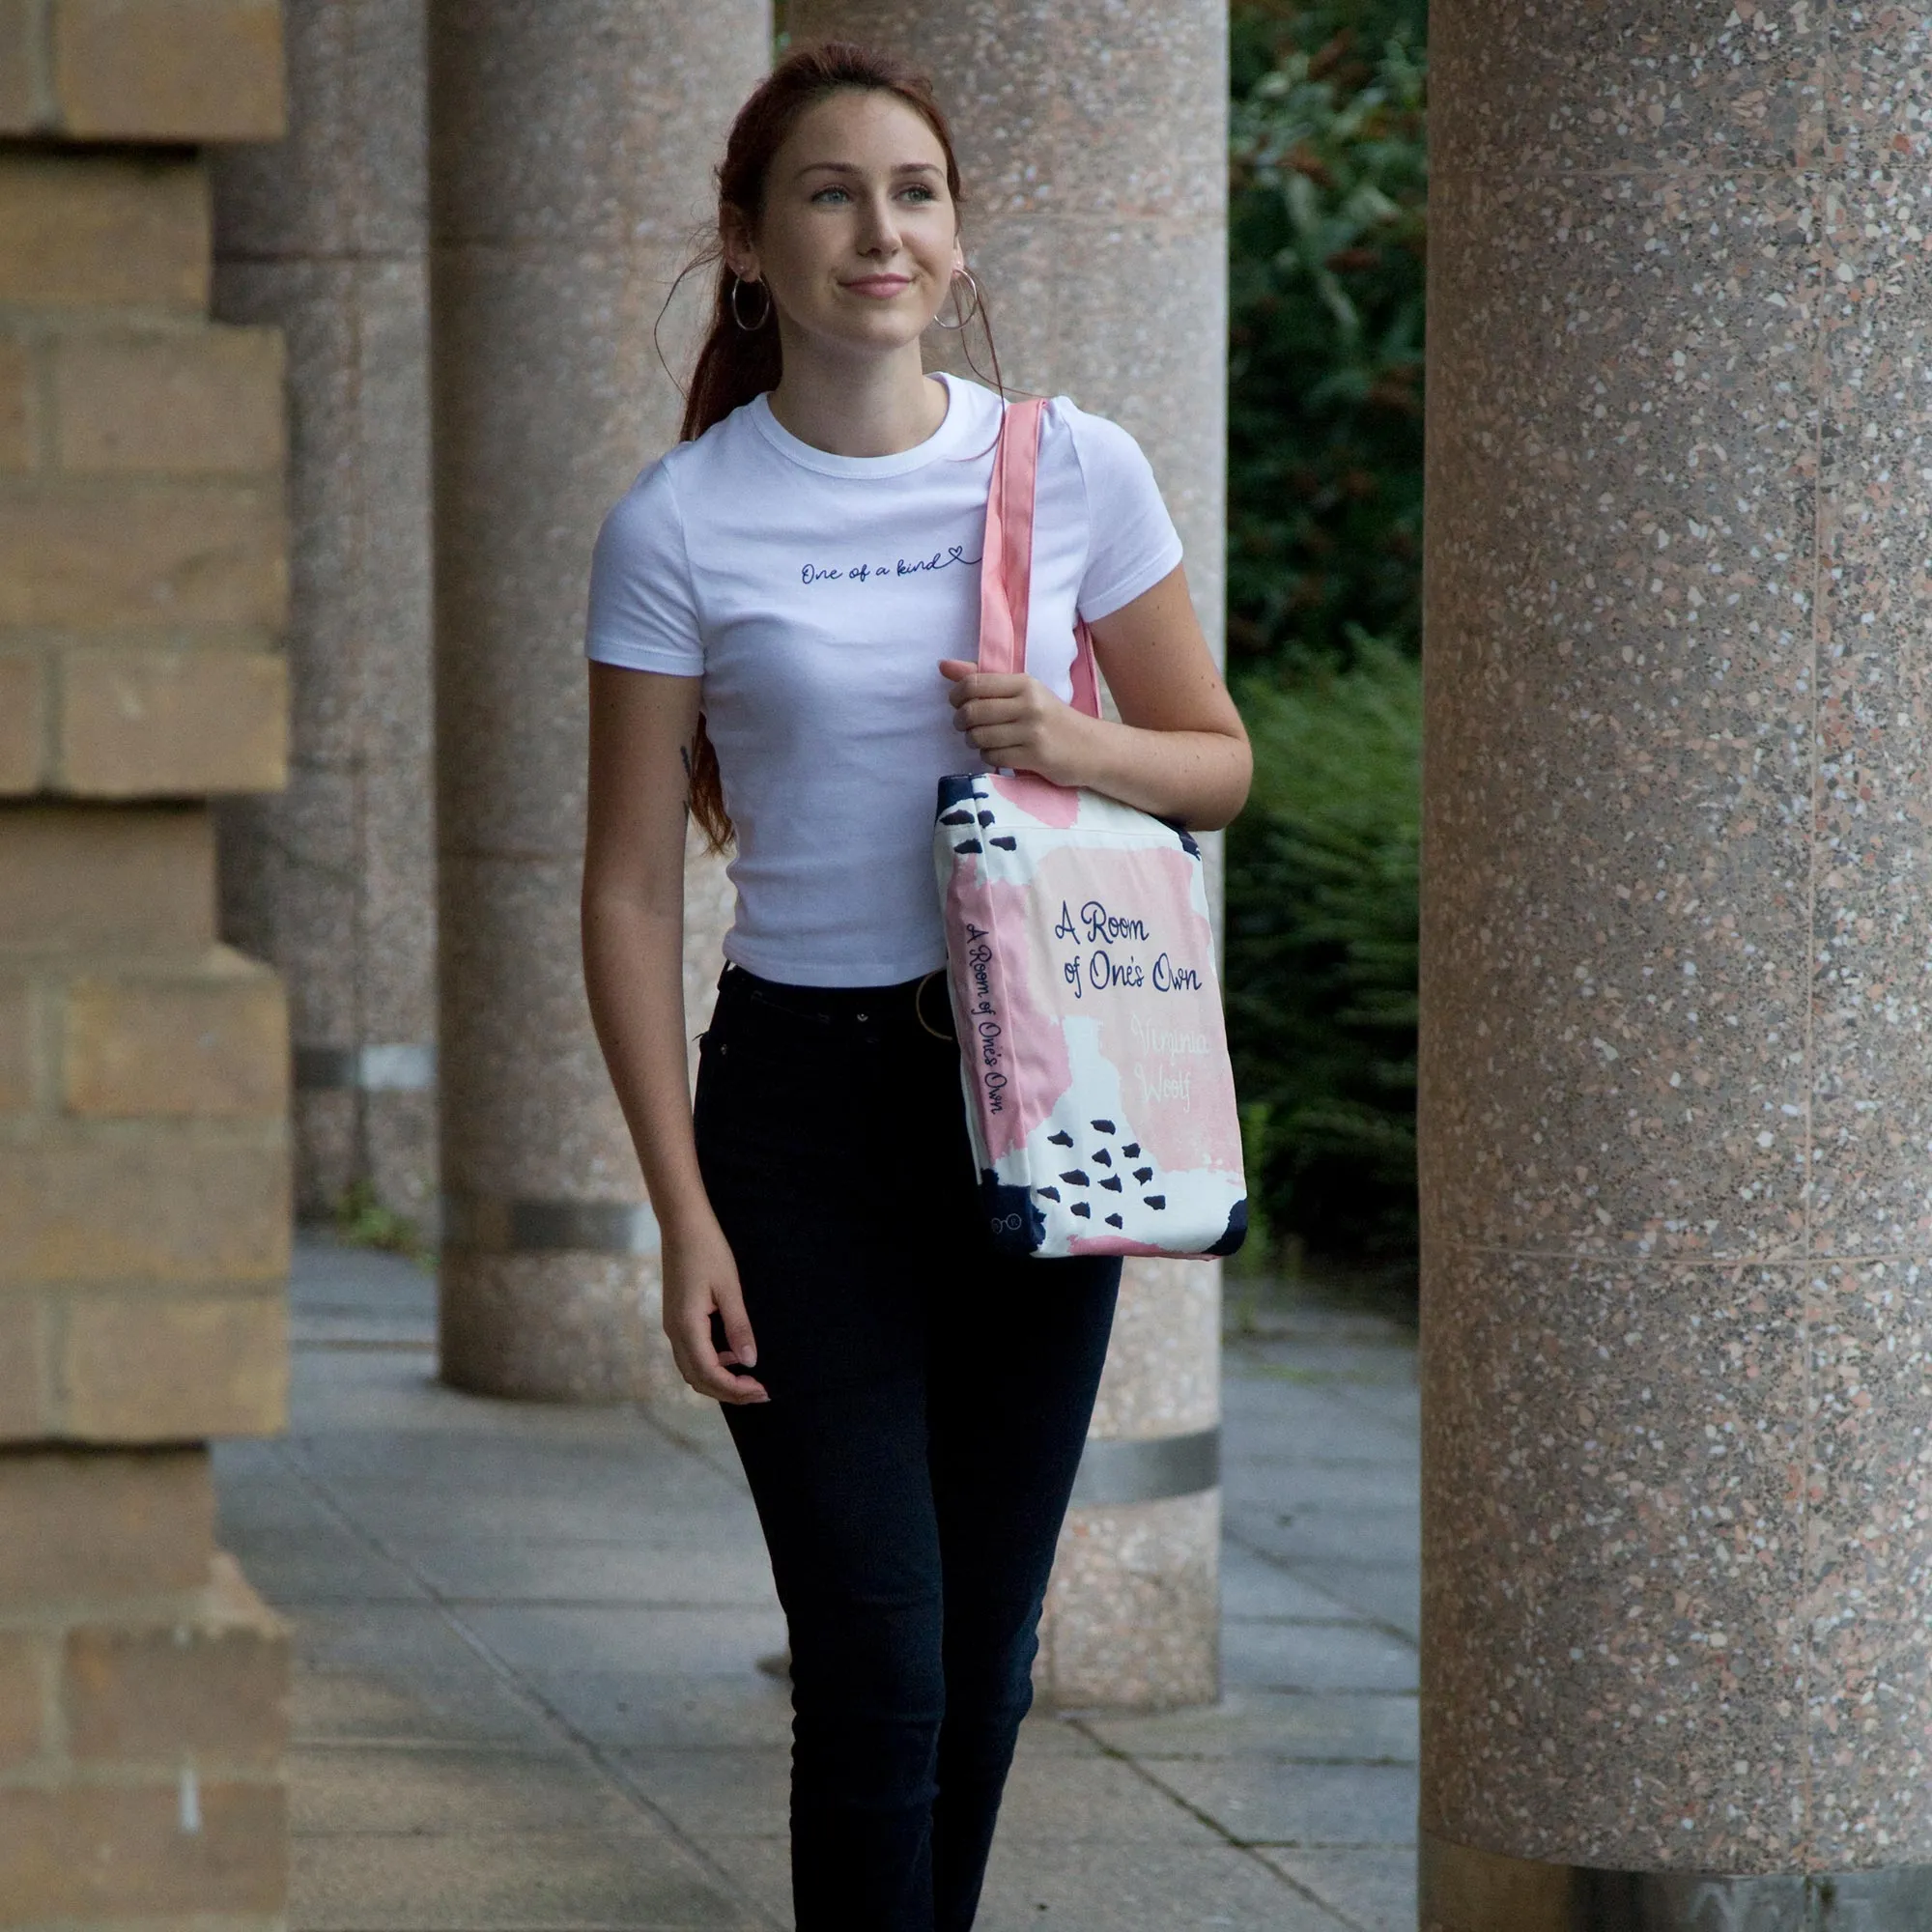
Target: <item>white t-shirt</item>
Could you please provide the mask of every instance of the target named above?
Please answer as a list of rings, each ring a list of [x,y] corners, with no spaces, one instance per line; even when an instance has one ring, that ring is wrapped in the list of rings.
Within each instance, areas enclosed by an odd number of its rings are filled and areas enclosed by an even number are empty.
[[[930,845],[938,779],[985,765],[956,729],[939,658],[977,659],[980,558],[1000,398],[980,384],[948,377],[949,412],[931,439],[904,452],[862,459],[824,452],[786,432],[762,395],[649,467],[604,521],[592,567],[586,648],[591,659],[621,667],[703,679],[702,705],[738,839],[728,870],[738,897],[724,954],[749,971],[784,983],[832,986],[898,983],[943,965],[945,950]],[[1037,475],[1028,670],[1068,699],[1075,618],[1104,618],[1174,570],[1181,549],[1146,458],[1127,432],[1057,397],[1045,412]]]

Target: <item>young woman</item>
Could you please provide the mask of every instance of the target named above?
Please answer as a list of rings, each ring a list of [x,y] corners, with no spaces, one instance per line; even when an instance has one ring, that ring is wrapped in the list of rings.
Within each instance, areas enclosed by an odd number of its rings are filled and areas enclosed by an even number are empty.
[[[937,318],[977,308],[956,221],[961,185],[947,125],[923,78],[866,50],[827,45],[789,54],[740,111],[721,168],[717,298],[677,445],[611,511],[596,547],[588,626],[592,738],[582,939],[592,1011],[663,1232],[664,1321],[683,1378],[724,1406],[762,1522],[790,1633],[794,1690],[793,1881],[799,1932],[958,1932],[971,1925],[1029,1684],[1042,1597],[1101,1370],[1119,1280],[1117,1260],[996,1260],[978,1215],[929,842],[940,777],[998,765],[1094,788],[1201,828],[1224,825],[1247,792],[1247,741],[1191,611],[1176,537],[1144,457],[1122,430],[1055,400],[1039,451],[1030,676],[976,672],[980,556],[1001,397],[977,384],[924,374],[920,342]],[[721,844],[735,835],[736,911],[692,1109],[680,976],[686,812]],[[1075,611],[1087,618],[1122,723],[1092,720],[1069,704]]]

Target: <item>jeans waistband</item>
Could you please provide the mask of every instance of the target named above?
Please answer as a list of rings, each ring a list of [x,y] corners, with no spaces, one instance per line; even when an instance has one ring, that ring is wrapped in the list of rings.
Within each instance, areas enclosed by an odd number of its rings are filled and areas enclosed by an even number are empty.
[[[955,1040],[945,970],[890,985],[820,987],[778,982],[728,962],[721,976],[714,1020],[733,1015],[772,1017],[782,1016],[812,1036],[852,1040],[900,1038]]]

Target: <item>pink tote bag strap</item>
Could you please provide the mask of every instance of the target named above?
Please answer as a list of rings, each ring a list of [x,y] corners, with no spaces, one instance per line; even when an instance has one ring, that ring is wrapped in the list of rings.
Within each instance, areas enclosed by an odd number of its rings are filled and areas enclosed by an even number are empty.
[[[1038,447],[1045,407],[1044,399],[1029,399],[1006,407],[995,455],[981,563],[981,603],[979,667],[982,670],[1001,674],[1025,669]],[[1074,705],[1094,717],[1100,716],[1097,674],[1087,625],[1076,621],[1072,688]]]

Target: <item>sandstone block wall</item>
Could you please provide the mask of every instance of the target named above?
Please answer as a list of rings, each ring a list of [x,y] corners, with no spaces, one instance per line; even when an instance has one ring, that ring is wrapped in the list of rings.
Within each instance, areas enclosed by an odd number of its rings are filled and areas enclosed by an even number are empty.
[[[214,1924],[238,1932],[278,1925],[286,1894],[287,1831],[280,1761],[285,1747],[288,1658],[284,1630],[213,1543],[213,1502],[206,1449],[188,1448],[97,1452],[38,1448],[0,1452],[0,1927],[135,1925],[160,1932]]]
[[[0,0],[0,134],[41,138],[0,150],[0,1926],[267,1929],[280,1923],[286,1895],[285,1634],[215,1546],[207,1437],[278,1430],[285,1410],[289,1046],[282,990],[268,969],[217,944],[212,798],[279,787],[287,770],[282,350],[273,330],[210,324],[210,192],[202,142],[273,135],[281,120],[279,15],[270,0]]]
[[[173,153],[0,153],[0,792],[103,798],[205,796],[279,787],[286,774],[286,674],[274,641],[286,604],[279,338],[267,329],[214,327],[207,320],[210,241],[207,175],[198,160]]]
[[[288,1049],[280,985],[267,970],[213,943],[213,851],[205,806],[17,800],[0,809],[0,1441],[136,1442],[274,1431],[283,1418],[288,1234],[286,1126]]]
[[[56,133],[76,139],[183,143],[273,139],[283,130],[281,20],[279,0],[0,0],[0,134]]]

